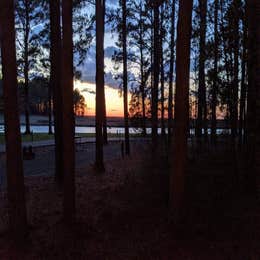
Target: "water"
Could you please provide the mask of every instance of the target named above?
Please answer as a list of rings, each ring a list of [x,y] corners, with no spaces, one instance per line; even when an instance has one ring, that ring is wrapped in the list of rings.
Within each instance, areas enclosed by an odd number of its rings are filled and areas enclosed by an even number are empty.
[[[95,127],[85,126],[76,126],[75,129],[75,133],[78,134],[95,134]],[[30,128],[33,133],[48,133],[49,129],[50,128],[46,125],[31,125]],[[122,127],[108,127],[107,130],[108,133],[115,134],[123,134],[124,132],[124,128]],[[134,128],[132,127],[128,129],[131,134],[137,134],[142,132],[142,129],[140,128]],[[21,133],[24,133],[25,131],[25,127],[23,124],[20,128]],[[4,133],[4,126],[2,125],[0,125],[0,133]],[[147,133],[151,133],[151,128],[147,128]],[[53,133],[54,131],[54,127],[52,127]]]
[[[75,129],[75,133],[78,134],[95,134],[95,127],[85,126],[76,126]],[[31,131],[34,133],[48,133],[49,129],[47,125],[31,125]],[[107,127],[107,132],[111,134],[124,134],[124,127]],[[135,134],[142,133],[142,129],[138,128],[130,127],[129,130],[130,134]],[[230,129],[219,129],[221,128],[217,129],[217,135],[230,133]],[[0,133],[4,133],[4,125],[0,125]],[[20,129],[21,129],[21,133],[25,133],[25,127],[23,124]],[[195,129],[191,129],[190,131],[191,135],[195,135]],[[151,128],[146,128],[147,133],[150,134],[151,132]],[[158,131],[159,135],[161,133],[161,129],[159,128],[158,127]],[[210,129],[208,129],[208,134],[210,134]],[[52,129],[54,132],[54,127]],[[166,134],[167,132],[167,127],[166,129]]]

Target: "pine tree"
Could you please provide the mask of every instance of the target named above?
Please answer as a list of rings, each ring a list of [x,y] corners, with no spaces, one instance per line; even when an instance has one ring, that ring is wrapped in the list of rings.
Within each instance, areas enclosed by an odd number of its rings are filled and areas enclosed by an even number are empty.
[[[183,200],[185,173],[187,158],[187,134],[189,118],[189,83],[190,53],[191,26],[192,8],[192,0],[180,0],[179,9],[177,33],[176,60],[176,85],[175,108],[175,124],[173,140],[173,171],[170,177],[170,190],[169,197],[170,209],[177,219],[179,218]]]
[[[4,94],[4,106],[5,128],[7,177],[7,187],[9,206],[9,219],[10,229],[16,239],[24,239],[27,231],[27,219],[24,184],[23,167],[21,145],[21,141],[20,126],[18,108],[18,101],[17,68],[16,54],[15,41],[14,14],[14,4],[13,0],[0,1],[0,37],[1,47],[2,67]]]
[[[103,152],[103,137],[102,130],[104,118],[104,0],[97,0],[96,3],[96,167],[98,171],[104,171]]]
[[[62,68],[61,78],[62,76],[62,96],[63,130],[63,138],[62,142],[63,148],[63,164],[62,168],[64,176],[64,201],[63,205],[64,211],[64,219],[66,223],[71,223],[75,221],[75,151],[75,146],[74,139],[75,131],[73,97],[73,40],[72,17],[72,0],[62,0],[62,50],[61,54]]]

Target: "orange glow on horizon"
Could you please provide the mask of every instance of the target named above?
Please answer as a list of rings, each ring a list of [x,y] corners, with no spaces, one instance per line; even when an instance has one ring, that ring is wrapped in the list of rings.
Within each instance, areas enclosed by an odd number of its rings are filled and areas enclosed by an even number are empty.
[[[124,98],[119,95],[119,90],[108,86],[105,86],[106,108],[106,112],[108,117],[123,117],[124,114],[123,109],[123,99]],[[95,84],[86,82],[74,81],[74,86],[75,90],[77,88],[85,98],[86,103],[87,107],[85,114],[87,116],[95,116],[95,97],[96,99],[95,90]],[[130,93],[128,96],[128,100],[130,101]]]

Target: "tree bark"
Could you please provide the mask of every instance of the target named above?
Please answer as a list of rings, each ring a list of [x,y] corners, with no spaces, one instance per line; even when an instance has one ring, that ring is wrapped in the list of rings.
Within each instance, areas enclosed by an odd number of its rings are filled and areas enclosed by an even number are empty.
[[[238,2],[239,1],[235,0],[233,2],[233,7],[234,23],[233,27],[234,31],[234,70],[233,75],[234,75],[231,93],[232,93],[231,102],[231,133],[233,140],[237,135],[238,115],[238,100],[239,80],[239,75],[238,77],[239,71],[239,9]]]
[[[50,84],[53,91],[53,102],[54,124],[55,146],[55,180],[60,183],[63,179],[63,147],[62,143],[63,139],[62,114],[62,98],[61,75],[61,46],[62,48],[61,39],[60,12],[60,0],[49,0],[50,14],[50,39],[51,43],[50,54],[51,67],[50,76]]]
[[[246,71],[248,61],[247,60],[248,53],[247,52],[247,44],[248,38],[247,40],[248,30],[247,19],[246,14],[246,10],[244,11],[243,22],[243,41],[242,46],[243,44],[243,49],[241,67],[241,82],[240,101],[239,120],[239,142],[240,146],[244,143],[245,139],[244,140],[245,132],[245,120],[246,104],[247,86],[246,81],[246,77],[247,69]]]
[[[26,127],[25,134],[29,134],[31,133],[30,128],[29,106],[29,31],[30,33],[29,24],[29,1],[25,1],[25,25],[24,44],[24,85],[25,105],[25,125]]]
[[[160,45],[159,40],[159,5],[155,3],[153,5],[154,20],[153,25],[153,34],[154,32],[153,39],[153,76],[152,97],[152,143],[153,151],[156,151],[157,147],[158,137],[158,95],[159,75],[159,68],[160,64],[159,49]]]
[[[63,100],[62,104],[63,122],[63,163],[64,185],[64,201],[63,205],[64,209],[64,219],[66,223],[73,223],[75,220],[75,151],[74,134],[75,130],[73,96],[73,41],[72,18],[72,0],[62,0],[62,29],[63,27],[62,36],[62,95]]]
[[[216,112],[217,103],[218,83],[218,60],[219,52],[218,50],[219,46],[218,27],[218,16],[219,6],[219,2],[218,0],[214,0],[214,77],[212,93],[211,114],[212,112],[211,125],[211,138],[213,143],[215,143],[216,139],[216,129],[217,123]]]
[[[130,153],[129,131],[128,112],[128,82],[127,53],[127,17],[126,0],[122,0],[122,25],[123,55],[123,87],[124,107],[124,115],[125,135],[125,151],[126,155],[129,155]]]
[[[20,239],[24,239],[27,231],[27,219],[24,184],[23,166],[21,146],[20,121],[19,119],[18,102],[17,67],[16,57],[15,36],[14,13],[14,0],[6,0],[4,1],[0,1],[0,34],[1,48],[2,66],[3,84],[4,106],[5,129],[6,151],[7,190],[8,194],[9,210],[9,219],[10,229],[15,238]]]
[[[200,25],[199,49],[199,79],[198,100],[198,115],[196,133],[197,137],[201,137],[202,135],[202,128],[204,128],[204,134],[207,135],[207,128],[206,124],[207,116],[206,92],[205,75],[205,70],[206,52],[205,54],[206,46],[206,30],[207,8],[207,0],[199,0]]]
[[[164,68],[164,50],[163,46],[164,42],[164,30],[163,26],[164,18],[164,9],[162,4],[160,15],[160,75],[161,93],[161,132],[162,136],[165,136],[165,115],[164,98],[164,94],[165,90],[164,85],[164,79],[165,75]]]
[[[146,131],[146,111],[145,100],[146,96],[145,91],[145,84],[144,67],[144,58],[143,51],[143,47],[141,44],[140,49],[140,57],[141,61],[140,62],[141,80],[140,89],[141,93],[142,105],[142,132],[143,136],[146,136],[147,132]],[[143,43],[142,35],[139,35],[141,36],[140,41]],[[143,33],[142,29],[141,31],[141,34]],[[142,26],[141,24],[140,26]]]
[[[175,215],[178,220],[183,202],[184,191],[185,171],[187,160],[187,139],[189,116],[189,84],[190,62],[190,50],[191,28],[192,6],[194,1],[188,0],[181,0],[179,6],[179,17],[177,31],[176,67],[176,84],[175,107],[175,123],[173,145],[173,171],[170,176],[170,196],[169,200],[170,204],[170,212]]]
[[[105,145],[108,144],[107,126],[107,122],[106,107],[106,101],[105,92],[105,88],[104,86],[104,90],[102,94],[103,94],[103,111],[104,115],[103,122],[103,141]],[[104,27],[105,27],[105,17],[106,9],[105,0],[103,0],[104,2],[104,6],[103,19]],[[105,28],[102,29],[106,30],[105,29]]]
[[[104,166],[103,157],[103,137],[102,130],[104,118],[104,88],[104,19],[103,21],[104,13],[104,0],[96,0],[96,163],[95,161],[97,171],[101,172],[105,170]]]
[[[248,43],[248,86],[247,109],[246,127],[247,129],[247,149],[248,171],[248,177],[249,181],[248,190],[255,195],[257,182],[260,168],[259,162],[260,154],[260,148],[259,150],[260,140],[259,132],[260,126],[260,105],[259,101],[260,95],[260,80],[259,76],[260,72],[260,10],[260,4],[258,0],[247,0],[248,20],[249,39]]]
[[[168,106],[168,139],[169,145],[171,142],[172,133],[173,125],[173,77],[174,69],[175,49],[175,14],[176,4],[176,0],[172,0],[172,5],[171,24],[171,33],[170,52],[170,61],[169,80],[169,87]]]

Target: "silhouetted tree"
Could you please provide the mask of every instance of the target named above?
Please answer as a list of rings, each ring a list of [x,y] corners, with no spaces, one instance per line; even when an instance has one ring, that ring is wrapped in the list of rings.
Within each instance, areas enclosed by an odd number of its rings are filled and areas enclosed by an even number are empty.
[[[175,14],[176,4],[176,0],[173,0],[172,2],[171,15],[171,20],[170,39],[170,60],[169,79],[169,85],[168,104],[168,138],[169,144],[171,141],[172,132],[173,124],[173,78],[174,70],[175,50]]]
[[[0,36],[1,46],[2,68],[4,92],[4,108],[5,126],[7,174],[7,186],[9,206],[9,220],[10,228],[16,238],[24,238],[27,231],[27,224],[26,209],[24,184],[23,167],[21,145],[20,124],[18,110],[18,97],[17,92],[18,88],[17,83],[17,67],[16,56],[15,39],[14,16],[14,1],[12,0],[0,1]]]
[[[165,70],[164,47],[164,43],[166,36],[166,31],[164,27],[165,13],[165,9],[164,4],[161,5],[160,16],[160,61],[160,92],[161,114],[161,132],[162,136],[165,136],[165,91]]]
[[[72,0],[62,0],[62,50],[61,54],[62,68],[62,103],[63,123],[62,127],[63,135],[63,162],[64,184],[64,218],[67,223],[74,222],[75,218],[75,146],[74,139],[75,125],[74,121],[73,100],[73,41],[72,18]]]
[[[178,218],[183,201],[184,185],[185,173],[187,158],[187,134],[189,118],[189,79],[190,57],[191,22],[193,1],[189,0],[180,0],[179,5],[179,9],[177,33],[176,60],[176,84],[175,107],[175,124],[173,140],[173,171],[170,176],[170,191],[169,196],[170,210]]]
[[[161,3],[160,1],[153,1],[152,5],[154,18],[153,19],[153,60],[152,65],[153,70],[152,89],[152,107],[151,111],[152,115],[152,138],[153,150],[156,150],[157,146],[158,130],[158,95],[159,81],[160,59],[160,55],[159,51],[160,49],[159,28],[159,7]]]
[[[217,103],[218,83],[218,61],[219,53],[218,48],[219,50],[218,23],[219,1],[220,0],[214,0],[214,74],[212,90],[211,110],[211,137],[213,142],[217,141],[216,140],[216,128],[217,122],[216,113]]]
[[[50,81],[51,87],[53,94],[53,109],[54,115],[55,149],[55,177],[58,182],[62,181],[63,177],[63,148],[62,141],[63,143],[62,120],[62,97],[61,74],[61,46],[62,48],[61,39],[60,12],[60,0],[49,0],[50,14],[50,64],[51,62]]]
[[[248,83],[247,111],[246,125],[247,137],[247,153],[248,169],[247,173],[249,184],[248,188],[250,192],[256,195],[257,181],[257,176],[259,173],[259,145],[260,139],[259,135],[260,117],[260,106],[259,102],[260,92],[259,65],[260,67],[260,51],[259,47],[260,35],[259,31],[260,29],[260,15],[259,11],[260,9],[260,5],[259,1],[255,0],[246,0],[248,15]]]
[[[200,22],[199,43],[199,79],[198,100],[198,115],[197,122],[196,133],[198,137],[201,137],[202,133],[202,128],[204,128],[204,133],[206,136],[207,132],[206,133],[207,129],[206,125],[207,115],[206,92],[205,73],[206,49],[206,39],[207,17],[207,0],[199,0],[199,12]]]
[[[123,85],[124,105],[124,117],[125,137],[125,151],[128,156],[130,153],[129,133],[128,113],[128,81],[127,62],[127,15],[126,0],[121,0],[122,2],[122,35],[123,55]]]
[[[84,115],[86,107],[85,99],[83,95],[82,95],[78,89],[76,89],[73,91],[73,95],[74,111],[75,115],[79,115],[80,116]]]
[[[240,99],[239,120],[239,142],[241,146],[245,141],[245,123],[246,107],[247,87],[247,81],[248,75],[247,77],[248,72],[247,68],[248,62],[248,27],[247,14],[246,5],[244,4],[244,8],[242,15],[242,26],[243,30],[242,35],[243,33],[242,42],[242,50],[241,71],[241,84]]]
[[[103,152],[103,137],[102,130],[104,119],[104,61],[104,0],[97,0],[96,3],[96,167],[98,171],[104,171]]]
[[[37,63],[37,57],[40,53],[39,42],[39,34],[33,28],[41,23],[43,18],[43,13],[40,4],[40,0],[15,0],[16,6],[16,20],[17,38],[18,62],[21,73],[24,80],[24,103],[25,119],[26,127],[25,134],[30,134],[30,127],[29,108],[30,104],[29,97],[29,74],[32,68],[35,68]]]

